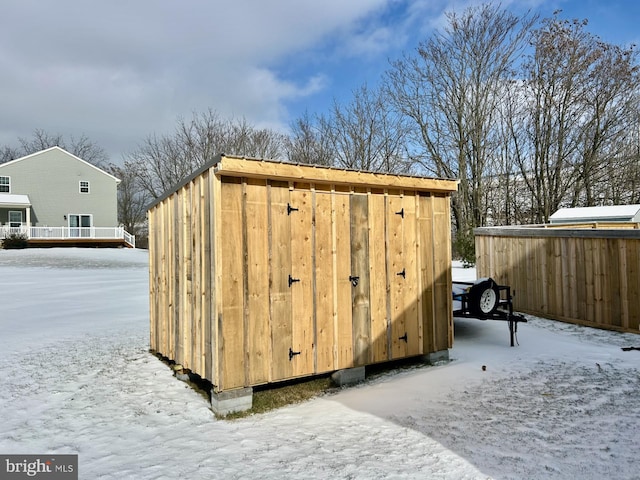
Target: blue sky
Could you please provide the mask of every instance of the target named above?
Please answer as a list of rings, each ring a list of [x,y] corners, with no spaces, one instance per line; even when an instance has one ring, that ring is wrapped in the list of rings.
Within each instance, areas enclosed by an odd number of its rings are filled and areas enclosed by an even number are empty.
[[[236,0],[232,3],[213,0],[112,0],[108,2],[24,0],[4,3],[0,12],[0,145],[16,145],[18,137],[29,137],[34,128],[74,136],[86,135],[103,147],[116,162],[149,134],[170,133],[179,118],[212,108],[224,117],[243,117],[255,125],[286,131],[291,122],[305,111],[322,114],[335,98],[348,102],[351,92],[365,83],[375,86],[391,61],[415,50],[418,43],[443,26],[444,12],[482,3],[471,0],[322,0]],[[554,0],[505,0],[501,5],[519,15],[530,9],[547,18],[560,8],[564,17],[590,20],[587,29],[609,43],[623,44],[640,43],[640,6],[636,1]]]
[[[424,10],[425,15],[418,18],[412,18],[407,13],[407,5],[420,2],[389,2],[393,8],[384,8],[370,17],[369,24],[378,24],[380,28],[386,27],[391,31],[402,30],[398,35],[397,42],[389,42],[388,48],[375,54],[367,55],[358,58],[340,54],[340,46],[321,43],[316,47],[322,52],[333,52],[335,56],[325,61],[324,70],[330,72],[326,77],[327,88],[299,101],[292,102],[289,107],[294,117],[300,115],[306,110],[313,112],[322,112],[334,97],[342,101],[349,101],[352,91],[364,83],[374,85],[379,81],[382,72],[389,67],[389,60],[401,58],[404,53],[413,53],[420,42],[428,37],[436,28],[441,30],[443,21],[442,12],[452,9],[459,12],[469,5],[476,5],[483,2],[423,2],[430,4],[431,8]],[[624,45],[636,43],[640,46],[640,2],[629,0],[623,1],[579,0],[561,1],[524,1],[502,2],[504,7],[521,16],[528,11],[540,14],[540,18],[551,17],[557,9],[562,9],[561,18],[588,20],[587,31],[599,36],[606,42]],[[287,68],[294,74],[302,78],[315,68],[322,69],[322,62],[315,62],[303,58],[292,67]],[[286,67],[278,66],[286,71]]]

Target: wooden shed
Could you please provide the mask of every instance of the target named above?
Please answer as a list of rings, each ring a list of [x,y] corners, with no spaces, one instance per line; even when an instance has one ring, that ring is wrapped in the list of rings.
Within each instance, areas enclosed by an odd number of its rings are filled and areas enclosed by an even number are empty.
[[[150,295],[150,348],[212,383],[215,393],[409,357],[444,352],[452,345],[452,295],[450,235],[450,194],[457,189],[457,181],[354,171],[221,155],[156,201],[149,209]]]

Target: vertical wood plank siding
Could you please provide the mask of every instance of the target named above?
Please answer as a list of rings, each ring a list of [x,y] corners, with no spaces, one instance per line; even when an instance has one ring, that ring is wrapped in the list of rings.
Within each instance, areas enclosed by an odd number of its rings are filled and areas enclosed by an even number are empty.
[[[369,284],[370,292],[369,296],[370,314],[370,338],[371,342],[370,351],[370,362],[375,363],[384,361],[389,358],[389,327],[387,307],[387,273],[385,249],[385,195],[368,193],[369,229],[369,240],[368,244],[369,256]]]
[[[369,238],[369,217],[367,196],[363,194],[351,194],[350,212],[351,254],[351,265],[352,275],[358,278],[357,284],[352,286],[352,313],[351,317],[353,341],[353,362],[355,366],[361,366],[371,363],[371,345],[370,302]]]
[[[451,247],[451,243],[447,237],[451,228],[450,219],[451,215],[449,199],[441,195],[432,195],[433,209],[433,229],[434,275],[433,283],[434,287],[433,296],[435,308],[433,322],[435,326],[434,349],[438,351],[452,347],[453,337],[452,296]]]
[[[334,282],[336,299],[335,336],[334,342],[336,351],[335,369],[340,369],[353,367],[353,335],[351,318],[352,308],[352,286],[349,278],[352,274],[350,236],[349,196],[340,192],[333,193],[335,209],[332,219],[334,231],[333,240],[335,272],[335,278]]]
[[[514,308],[521,312],[589,326],[628,332],[639,333],[640,305],[637,298],[640,293],[640,233],[634,224],[610,224],[589,229],[581,225],[576,228],[567,224],[551,228],[531,227],[509,227],[481,228],[476,230],[476,248],[478,277],[493,277],[497,282],[510,285],[514,296]]]
[[[270,216],[271,234],[270,238],[271,262],[269,266],[270,276],[271,331],[272,349],[272,361],[271,380],[282,380],[293,376],[293,366],[287,355],[289,350],[293,346],[292,305],[292,291],[289,285],[289,277],[292,273],[291,254],[291,227],[290,222],[291,216],[287,213],[290,202],[288,184],[281,184],[275,181],[270,187]]]
[[[315,284],[315,301],[316,343],[316,372],[327,372],[335,370],[336,358],[334,349],[336,330],[334,323],[337,315],[334,299],[336,298],[336,289],[334,285],[335,273],[337,267],[334,261],[333,230],[334,223],[332,219],[334,215],[332,195],[322,192],[316,191],[315,200],[315,215],[314,219],[315,231],[315,270],[314,274]]]
[[[219,174],[214,166],[200,172],[150,208],[150,348],[211,382],[216,391],[252,386],[448,349],[452,341],[449,195],[451,182],[442,193],[398,188],[349,186],[342,183],[303,181],[256,174],[248,176]],[[626,290],[638,292],[638,281],[625,283]]]
[[[245,206],[243,242],[246,254],[246,267],[245,302],[247,306],[245,310],[247,339],[246,358],[247,356],[246,376],[251,384],[266,383],[269,379],[270,364],[264,360],[270,358],[271,353],[271,334],[269,320],[269,268],[267,192],[265,181],[248,180],[245,184]]]

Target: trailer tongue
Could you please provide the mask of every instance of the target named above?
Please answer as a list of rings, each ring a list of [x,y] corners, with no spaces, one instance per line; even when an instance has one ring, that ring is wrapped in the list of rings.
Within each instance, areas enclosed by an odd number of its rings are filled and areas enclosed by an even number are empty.
[[[453,317],[460,317],[475,318],[483,320],[502,320],[508,322],[510,334],[510,346],[515,346],[516,338],[518,322],[527,322],[526,317],[513,313],[512,295],[510,286],[498,285],[492,278],[483,278],[472,282],[453,282]]]

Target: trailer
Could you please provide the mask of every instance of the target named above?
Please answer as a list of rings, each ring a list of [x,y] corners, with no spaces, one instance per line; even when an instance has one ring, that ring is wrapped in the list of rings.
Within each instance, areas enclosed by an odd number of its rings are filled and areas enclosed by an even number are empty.
[[[510,334],[510,346],[514,346],[517,342],[517,327],[519,322],[528,322],[524,316],[513,313],[513,298],[510,286],[497,284],[492,278],[482,278],[472,282],[453,282],[453,317],[476,318],[482,320],[500,320],[508,322]]]

